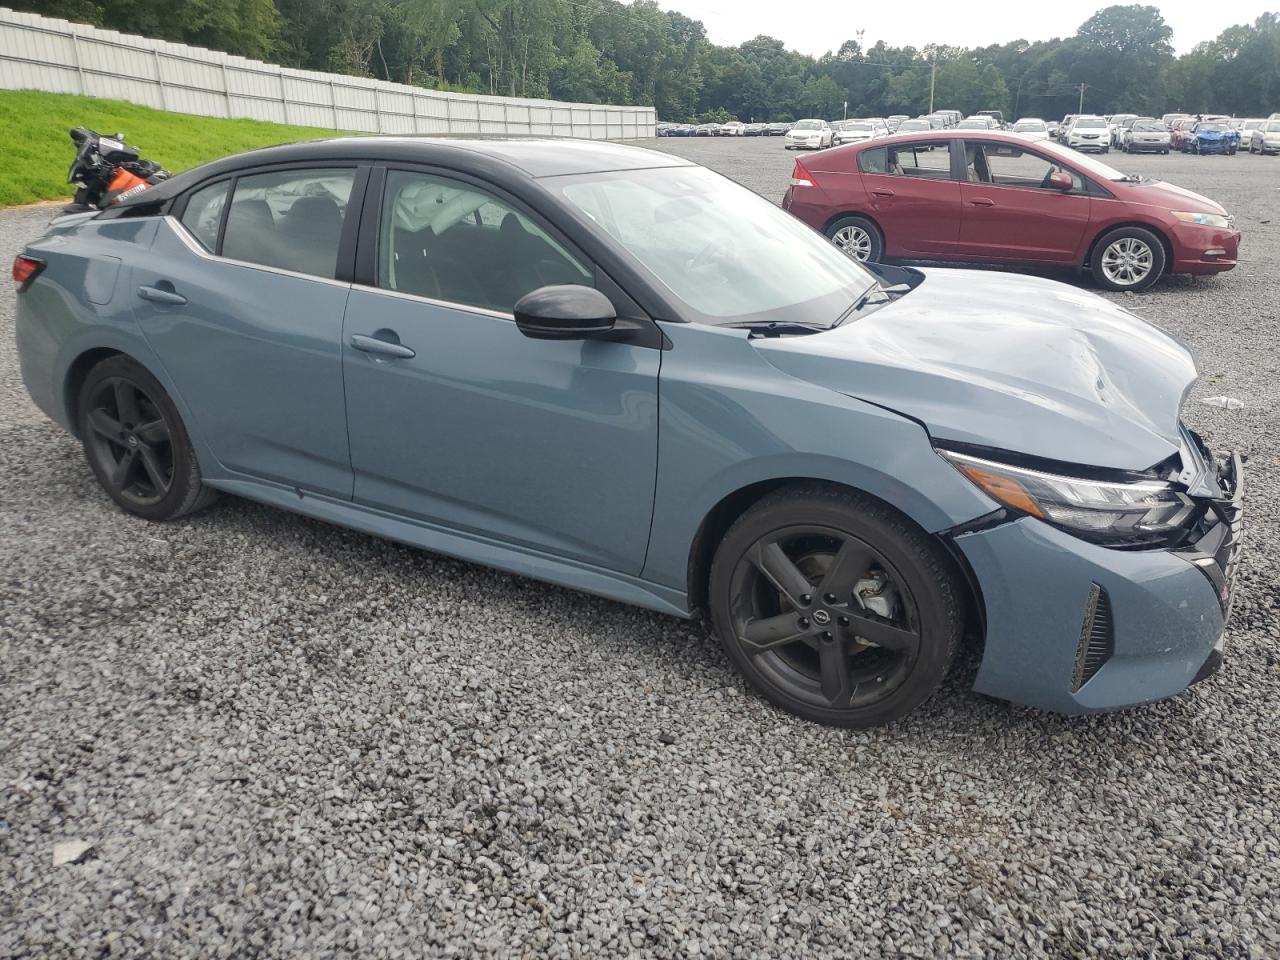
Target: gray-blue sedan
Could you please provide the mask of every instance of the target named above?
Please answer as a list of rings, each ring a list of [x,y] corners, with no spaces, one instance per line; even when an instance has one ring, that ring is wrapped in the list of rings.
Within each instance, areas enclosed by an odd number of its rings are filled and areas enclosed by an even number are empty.
[[[1239,549],[1242,481],[1239,457],[1216,454],[1178,418],[1196,368],[1182,345],[1120,307],[1069,286],[1019,275],[859,264],[771,203],[703,168],[648,149],[574,141],[354,138],[262,149],[188,171],[102,213],[63,217],[19,256],[17,338],[24,381],[38,406],[81,440],[91,469],[118,506],[149,521],[173,520],[228,492],[422,547],[685,617],[705,609],[734,663],[768,699],[808,719],[853,727],[902,717],[937,690],[965,634],[983,646],[978,691],[1071,714],[1171,697],[1217,667]]]

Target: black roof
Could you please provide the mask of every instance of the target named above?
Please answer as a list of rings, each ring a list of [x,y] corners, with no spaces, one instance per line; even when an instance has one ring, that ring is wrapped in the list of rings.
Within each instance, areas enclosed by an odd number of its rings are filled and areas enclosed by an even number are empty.
[[[219,159],[179,174],[152,189],[132,196],[120,205],[154,204],[172,197],[203,180],[247,168],[275,164],[321,161],[375,161],[431,163],[481,174],[488,172],[505,179],[515,173],[534,178],[595,172],[693,165],[689,161],[650,149],[604,141],[561,138],[517,138],[383,135],[342,137],[300,142],[263,148]]]

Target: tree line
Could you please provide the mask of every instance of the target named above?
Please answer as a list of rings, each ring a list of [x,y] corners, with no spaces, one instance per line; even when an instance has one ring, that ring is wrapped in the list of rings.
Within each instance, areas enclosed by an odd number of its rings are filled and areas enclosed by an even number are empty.
[[[1055,117],[1078,110],[1082,92],[1085,112],[1214,112],[1264,116],[1280,108],[1280,13],[1266,13],[1251,24],[1237,25],[1179,57],[1172,52],[1170,29],[1156,7],[1136,4],[1106,7],[1084,21],[1073,36],[1033,42],[1018,40],[984,47],[864,45],[862,31],[817,59],[788,49],[780,40],[761,35],[736,47],[711,44],[702,23],[649,0],[248,0],[8,0],[21,9],[302,68],[378,78],[439,89],[587,102],[654,105],[660,119],[675,121],[790,120],[806,116],[864,115],[919,114],[933,106],[960,110],[1001,109],[1009,116]]]

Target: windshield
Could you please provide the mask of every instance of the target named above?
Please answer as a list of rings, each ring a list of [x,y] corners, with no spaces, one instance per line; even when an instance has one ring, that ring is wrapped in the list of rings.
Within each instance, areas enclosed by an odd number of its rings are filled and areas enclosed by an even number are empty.
[[[957,125],[957,129],[990,129],[989,125],[986,121],[978,120],[964,120]]]
[[[927,130],[932,128],[927,121],[913,120],[907,120],[899,124],[898,128],[898,132],[902,132],[914,130]]]
[[[1222,124],[1216,123],[1200,123],[1197,127],[1197,132],[1223,132],[1225,128]]]
[[[1167,129],[1164,124],[1156,121],[1137,121],[1132,126],[1132,131],[1137,132],[1165,132]]]
[[[1046,124],[1041,121],[1020,121],[1015,124],[1013,128],[1015,132],[1044,132],[1046,129]]]
[[[1107,126],[1106,122],[1099,118],[1090,118],[1088,119],[1080,119],[1075,122],[1075,126],[1079,128],[1102,128]]]
[[[1272,121],[1267,124],[1265,128],[1265,132],[1280,132],[1280,121]]]
[[[813,130],[820,129],[820,125],[819,121],[813,120],[803,120],[796,123],[793,128],[799,130]]]
[[[692,320],[722,324],[766,321],[832,326],[875,281],[873,275],[815,231],[759,195],[705,168],[693,166],[610,172],[545,179],[541,182],[558,193],[636,261],[642,270],[679,301]]]
[[[860,122],[850,122],[845,125],[846,130],[868,131],[874,129],[873,123],[867,122]]]

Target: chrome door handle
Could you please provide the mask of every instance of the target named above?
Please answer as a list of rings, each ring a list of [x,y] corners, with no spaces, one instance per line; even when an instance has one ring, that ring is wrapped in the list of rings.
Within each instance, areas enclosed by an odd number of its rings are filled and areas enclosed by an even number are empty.
[[[895,191],[887,189],[874,189],[870,191],[876,197],[888,198],[895,197]]]
[[[403,359],[413,358],[417,355],[414,350],[404,345],[375,337],[360,335],[352,335],[350,343],[353,348],[368,353]]]
[[[980,206],[991,207],[995,205],[991,199],[983,197],[976,197],[969,201],[971,205]]]
[[[166,289],[156,286],[143,285],[138,288],[137,295],[143,299],[162,304],[180,305],[188,303],[187,298],[171,289]]]

